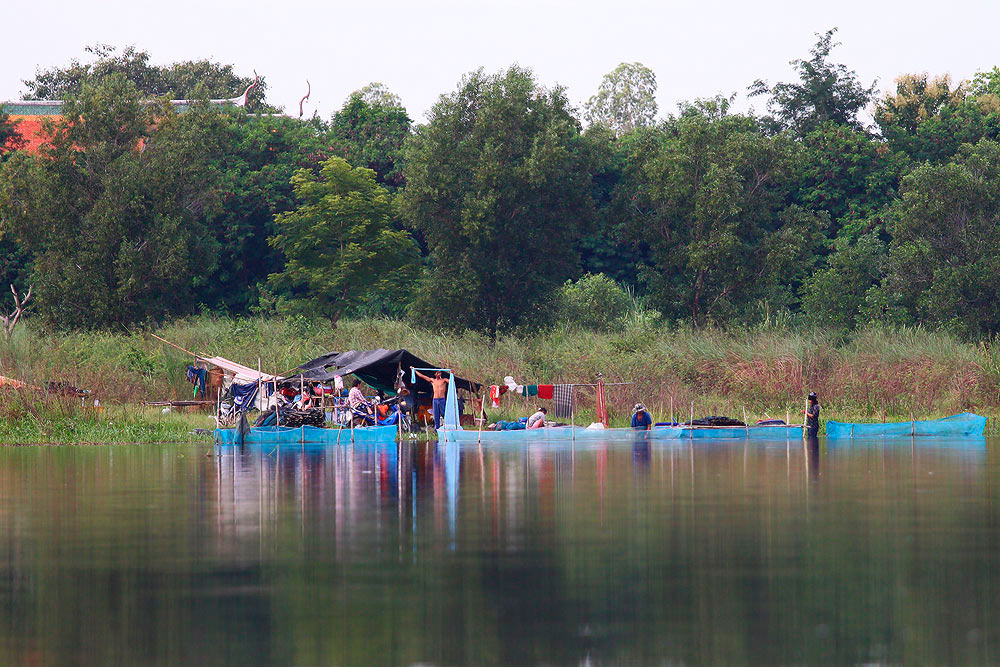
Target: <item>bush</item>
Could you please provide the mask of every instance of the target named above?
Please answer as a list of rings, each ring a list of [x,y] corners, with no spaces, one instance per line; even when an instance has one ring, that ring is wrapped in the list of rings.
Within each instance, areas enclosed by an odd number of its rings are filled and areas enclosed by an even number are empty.
[[[559,290],[556,298],[558,317],[560,321],[599,331],[606,331],[619,328],[622,320],[632,306],[632,298],[622,286],[603,273],[587,274],[574,283],[568,280]]]

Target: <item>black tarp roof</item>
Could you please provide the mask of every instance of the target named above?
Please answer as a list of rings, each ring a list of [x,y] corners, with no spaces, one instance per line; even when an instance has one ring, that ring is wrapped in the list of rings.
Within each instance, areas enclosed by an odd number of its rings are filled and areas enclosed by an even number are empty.
[[[330,382],[336,376],[354,375],[370,386],[390,394],[395,394],[394,387],[399,369],[403,370],[405,383],[410,387],[410,368],[434,368],[438,366],[423,360],[404,349],[391,350],[383,349],[357,351],[353,350],[340,353],[330,352],[300,365],[301,375],[304,379],[322,382]],[[455,380],[457,388],[477,392],[481,389],[481,385],[456,376]],[[431,392],[431,387],[428,382],[418,377],[416,389],[419,393]],[[296,381],[299,376],[287,380]]]

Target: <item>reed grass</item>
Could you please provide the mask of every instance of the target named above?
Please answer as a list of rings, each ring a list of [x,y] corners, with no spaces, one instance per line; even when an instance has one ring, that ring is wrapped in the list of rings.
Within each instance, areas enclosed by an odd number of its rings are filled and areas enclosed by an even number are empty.
[[[492,338],[473,332],[446,335],[405,321],[386,319],[344,321],[335,329],[305,318],[230,318],[205,315],[177,320],[152,332],[196,354],[220,355],[255,368],[258,358],[266,372],[286,372],[305,360],[331,350],[404,347],[425,358],[483,383],[499,383],[509,374],[522,383],[591,382],[600,372],[608,382],[627,381],[632,385],[608,388],[608,408],[614,423],[625,423],[635,402],[643,402],[659,421],[667,419],[672,398],[676,417],[687,418],[693,401],[696,415],[723,414],[741,418],[744,406],[753,418],[792,415],[797,422],[809,390],[820,394],[824,417],[854,422],[936,417],[968,410],[992,417],[1000,404],[1000,339],[966,342],[947,333],[915,327],[865,329],[848,336],[832,331],[781,326],[697,330],[663,324],[649,317],[626,317],[617,331],[602,333],[566,325],[527,334],[508,333]],[[8,442],[31,437],[92,440],[99,435],[113,441],[186,438],[195,418],[164,419],[139,407],[144,400],[190,398],[192,391],[183,374],[191,357],[148,336],[146,332],[50,332],[28,321],[0,351],[0,374],[38,385],[53,379],[91,390],[119,420],[101,420],[77,407],[29,392],[15,401],[10,390],[0,391],[0,440]],[[524,399],[506,399],[504,409],[489,413],[503,418],[524,415]],[[580,423],[591,418],[592,392],[580,389]]]

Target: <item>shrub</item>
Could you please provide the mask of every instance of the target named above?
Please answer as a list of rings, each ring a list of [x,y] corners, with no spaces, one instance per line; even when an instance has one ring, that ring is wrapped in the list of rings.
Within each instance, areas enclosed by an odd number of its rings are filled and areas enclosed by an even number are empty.
[[[600,331],[606,331],[619,328],[623,317],[627,314],[632,306],[632,298],[622,286],[603,273],[587,274],[575,282],[567,281],[559,290],[556,297],[558,317],[560,321]]]

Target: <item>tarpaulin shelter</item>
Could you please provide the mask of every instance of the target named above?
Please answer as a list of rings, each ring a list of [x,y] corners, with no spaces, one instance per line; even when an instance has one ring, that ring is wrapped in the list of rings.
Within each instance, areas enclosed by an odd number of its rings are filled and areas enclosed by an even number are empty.
[[[302,378],[309,381],[330,382],[337,376],[342,377],[353,374],[368,385],[389,395],[394,395],[396,382],[401,372],[408,382],[411,368],[425,369],[440,367],[416,356],[404,349],[389,350],[380,348],[375,350],[349,351],[339,353],[331,352],[304,363],[300,367]],[[456,388],[476,393],[481,390],[482,385],[456,376],[455,381]],[[415,389],[419,393],[429,393],[431,389],[430,383],[418,377]],[[296,376],[288,380],[298,380],[300,376]],[[430,371],[423,371],[429,375]]]
[[[255,384],[259,381],[265,385],[272,383],[276,379],[280,382],[283,378],[247,367],[219,356],[210,357],[197,355],[195,359],[195,365],[214,366],[222,371],[222,383],[221,387],[224,393],[234,383],[241,385]],[[268,404],[268,391],[263,391],[255,393],[254,400],[254,407],[261,410],[265,409]]]

